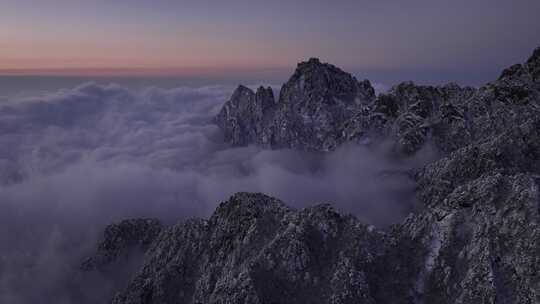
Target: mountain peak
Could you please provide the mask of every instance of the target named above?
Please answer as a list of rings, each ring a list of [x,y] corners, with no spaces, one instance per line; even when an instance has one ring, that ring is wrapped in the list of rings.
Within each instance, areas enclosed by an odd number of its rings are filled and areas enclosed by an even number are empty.
[[[243,85],[239,85],[235,90],[233,94],[251,93],[254,93],[252,89],[248,88],[248,87]]]
[[[527,64],[529,71],[532,76],[534,81],[536,81],[540,80],[540,47],[538,47],[533,53],[531,57],[528,59]]]
[[[319,58],[315,57],[311,57],[307,62],[309,64],[315,65],[316,64],[321,64],[321,62]]]
[[[331,64],[321,62],[319,58],[313,57],[306,61],[300,62],[295,72],[288,81],[282,88],[282,92],[288,88],[296,88],[297,93],[305,93],[314,97],[324,97],[319,94],[337,97],[341,95],[348,95],[347,98],[340,98],[344,100],[352,101],[356,97],[357,93],[362,93],[362,99],[370,100],[369,92],[359,92],[359,83],[354,76]],[[366,88],[362,88],[364,91]]]
[[[307,61],[303,61],[298,64],[296,69],[295,74],[320,74],[319,71],[324,70],[330,71],[337,74],[349,74],[333,65],[326,63],[321,62],[319,58],[315,57],[310,57]]]
[[[532,55],[531,56],[528,60],[527,63],[530,64],[536,64],[540,63],[540,47],[539,47],[534,50]]]
[[[284,203],[277,199],[261,193],[238,192],[234,194],[226,201],[221,203],[216,210],[213,217],[226,217],[239,212],[243,213],[258,214],[268,209],[279,210],[288,208]]]

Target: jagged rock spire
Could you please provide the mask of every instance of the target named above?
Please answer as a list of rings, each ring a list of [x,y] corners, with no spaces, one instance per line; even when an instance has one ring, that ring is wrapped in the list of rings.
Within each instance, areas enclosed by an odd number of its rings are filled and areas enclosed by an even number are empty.
[[[325,151],[333,149],[340,144],[341,130],[340,125],[375,99],[375,92],[369,81],[358,82],[353,76],[332,65],[325,63],[321,63],[319,59],[312,58],[305,62],[299,63],[297,69],[288,82],[283,85],[279,95],[279,100],[275,102],[272,90],[261,88],[255,93],[248,88],[242,86],[237,89],[218,115],[215,120],[224,132],[226,140],[234,145],[240,145],[257,144],[265,147],[276,148],[294,148],[305,150]]]
[[[263,145],[267,144],[265,136],[265,127],[267,123],[271,118],[275,107],[275,101],[272,88],[259,87],[256,93],[246,86],[240,85],[234,92],[230,100],[226,102],[222,109],[215,119],[216,124],[223,130],[226,141],[230,142],[234,145],[243,146],[250,144],[258,144]]]

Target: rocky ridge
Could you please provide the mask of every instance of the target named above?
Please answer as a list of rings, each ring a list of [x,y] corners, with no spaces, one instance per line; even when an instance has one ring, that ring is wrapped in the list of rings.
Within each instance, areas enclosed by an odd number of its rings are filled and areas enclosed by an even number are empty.
[[[274,97],[271,88],[259,88],[256,93],[244,86],[239,86],[215,119],[216,124],[223,130],[227,141],[234,145],[240,145],[256,144],[269,148],[289,148],[318,151],[328,151],[340,144],[342,129],[339,123],[349,120],[375,99],[375,92],[369,81],[359,82],[349,74],[330,64],[321,63],[318,59],[313,58],[308,61],[299,64],[295,72],[287,83],[283,85],[277,102]]]
[[[98,246],[98,251],[94,256],[84,261],[81,268],[86,271],[101,269],[121,259],[128,259],[133,252],[139,250],[145,252],[151,244],[157,237],[164,228],[160,221],[156,219],[129,219],[116,224],[112,224],[106,227],[103,234],[103,239]]]
[[[505,70],[497,80],[477,89],[450,84],[440,87],[416,85],[409,81],[395,86],[386,93],[375,96],[375,92],[369,81],[358,81],[351,75],[331,65],[322,63],[316,58],[299,64],[293,76],[283,85],[276,101],[270,88],[259,88],[256,93],[243,85],[238,88],[215,119],[216,124],[223,130],[227,141],[234,145],[240,146],[255,144],[268,148],[289,148],[314,151],[329,151],[348,141],[359,141],[368,142],[391,139],[394,143],[396,150],[408,154],[416,153],[428,140],[443,152],[450,152],[478,140],[497,134],[514,124],[523,122],[537,114],[540,88],[538,82],[538,49],[525,64],[515,65]]]
[[[327,150],[342,142],[383,136],[394,140],[395,147],[407,153],[413,153],[431,139],[446,155],[417,172],[417,195],[424,208],[401,223],[383,231],[365,225],[353,216],[341,214],[326,204],[300,210],[289,208],[282,201],[260,194],[238,193],[220,205],[208,220],[188,220],[141,239],[149,240],[144,263],[125,289],[114,297],[113,303],[438,303],[540,303],[540,48],[527,62],[505,70],[497,80],[477,89],[449,85],[441,87],[416,86],[411,83],[400,84],[385,94],[375,97],[365,82],[363,86],[339,70],[314,60],[302,64],[282,91],[278,103],[274,102],[269,89],[261,89],[256,93],[240,87],[217,118],[228,139],[237,144],[255,143],[268,147],[291,147],[301,149]],[[106,232],[104,244],[120,244],[100,247],[98,256],[112,256],[125,243],[114,240],[133,239]],[[146,226],[126,225],[121,235],[146,235]],[[301,136],[296,129],[277,130],[283,120],[288,124],[307,128]],[[334,123],[340,115],[351,115],[339,127]],[[334,108],[338,104],[352,109],[345,114]],[[304,77],[313,69],[323,76]],[[322,133],[310,138],[313,130]],[[247,114],[257,112],[257,120]]]

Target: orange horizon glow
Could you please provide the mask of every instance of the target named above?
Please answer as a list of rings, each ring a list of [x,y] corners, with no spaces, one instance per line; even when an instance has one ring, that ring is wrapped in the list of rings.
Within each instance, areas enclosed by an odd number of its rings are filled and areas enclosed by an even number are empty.
[[[7,76],[26,76],[30,75],[35,76],[193,76],[220,75],[233,72],[238,73],[246,72],[277,71],[287,70],[291,67],[272,67],[250,68],[214,67],[187,67],[167,68],[137,67],[99,68],[89,68],[83,67],[81,68],[22,68],[4,69],[0,68],[0,75]]]
[[[422,5],[404,7],[383,2],[363,1],[274,1],[238,0],[221,2],[170,0],[139,1],[31,0],[0,0],[0,75],[194,75],[229,71],[294,68],[298,62],[315,57],[345,69],[356,68],[386,70],[413,69],[418,70],[451,69],[460,66],[479,71],[486,67],[510,65],[526,57],[537,45],[540,22],[536,15],[540,5],[539,1],[507,1],[492,6],[492,0],[479,0],[473,4],[464,0],[463,3],[422,1]]]
[[[110,74],[123,74],[127,72],[158,74],[181,74],[204,73],[229,70],[246,70],[277,69],[290,67],[293,63],[286,60],[268,60],[264,58],[251,58],[247,53],[244,58],[216,58],[209,55],[201,56],[198,50],[180,52],[177,56],[156,53],[152,56],[137,56],[109,54],[114,56],[107,58],[95,58],[90,55],[79,54],[76,58],[65,57],[61,58],[40,58],[36,56],[21,58],[14,58],[7,56],[2,50],[0,44],[0,74],[43,73],[80,74],[78,73],[89,74],[101,73]]]

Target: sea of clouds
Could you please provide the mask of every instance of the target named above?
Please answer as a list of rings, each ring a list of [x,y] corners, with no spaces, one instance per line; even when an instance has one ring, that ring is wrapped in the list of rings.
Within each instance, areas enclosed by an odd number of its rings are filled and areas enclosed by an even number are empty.
[[[435,156],[427,150],[411,159],[396,158],[386,146],[368,147],[354,144],[346,145],[331,153],[319,154],[287,150],[269,151],[252,146],[234,148],[223,142],[222,133],[211,121],[235,88],[226,86],[168,89],[152,88],[134,90],[116,85],[87,84],[34,97],[14,98],[0,105],[0,220],[3,229],[0,233],[0,303],[37,303],[45,295],[57,303],[99,303],[118,287],[118,279],[102,277],[82,277],[74,271],[84,257],[91,253],[103,228],[109,223],[132,217],[156,217],[170,223],[190,217],[208,217],[219,203],[238,191],[261,192],[278,197],[290,205],[299,208],[325,202],[332,203],[337,209],[354,214],[367,223],[383,226],[399,221],[413,209],[415,185],[407,172]]]

